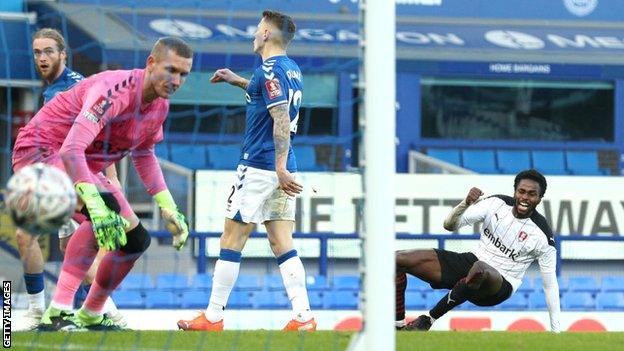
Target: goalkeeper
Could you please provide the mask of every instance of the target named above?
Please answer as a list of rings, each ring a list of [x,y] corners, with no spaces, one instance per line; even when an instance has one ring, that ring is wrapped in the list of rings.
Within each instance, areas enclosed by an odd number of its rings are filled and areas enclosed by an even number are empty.
[[[167,227],[173,235],[173,245],[180,250],[188,237],[188,227],[165,184],[163,175],[154,152],[154,145],[163,139],[163,124],[168,114],[169,104],[168,98],[182,85],[192,66],[192,49],[181,39],[166,37],[158,40],[147,59],[145,69],[106,71],[92,76],[75,85],[72,89],[59,94],[41,109],[25,127],[20,130],[13,152],[14,170],[35,162],[45,162],[65,170],[73,180],[79,197],[86,208],[89,219],[81,224],[69,241],[57,286],[51,304],[43,315],[41,328],[45,330],[112,330],[120,328],[102,313],[105,301],[133,267],[134,263],[149,246],[150,237],[118,187],[114,186],[101,173],[106,167],[130,154],[135,167],[147,190],[158,204]],[[98,247],[110,250],[102,260],[83,306],[73,315],[69,314],[75,293],[97,254]],[[111,193],[107,197],[100,193]]]

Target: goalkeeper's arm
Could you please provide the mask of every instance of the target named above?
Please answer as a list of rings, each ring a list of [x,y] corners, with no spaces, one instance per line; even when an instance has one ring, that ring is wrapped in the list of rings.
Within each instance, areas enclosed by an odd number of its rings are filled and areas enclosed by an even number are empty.
[[[173,235],[173,246],[179,251],[184,245],[189,235],[189,231],[185,216],[179,211],[171,194],[168,189],[166,189],[156,194],[153,198],[160,208],[162,217],[165,222],[166,229]]]

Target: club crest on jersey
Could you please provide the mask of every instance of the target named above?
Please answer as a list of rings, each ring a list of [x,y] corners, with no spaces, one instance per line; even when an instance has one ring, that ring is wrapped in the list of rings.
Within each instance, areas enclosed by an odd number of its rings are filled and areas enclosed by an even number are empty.
[[[265,87],[267,91],[268,95],[270,99],[274,99],[283,95],[281,86],[278,80],[267,80],[265,83]]]
[[[88,110],[84,112],[84,116],[89,120],[94,123],[98,123],[100,119],[112,105],[111,101],[103,96],[100,96],[92,106]]]
[[[525,241],[527,239],[528,235],[526,232],[522,231],[520,231],[518,235],[519,240],[521,241]]]

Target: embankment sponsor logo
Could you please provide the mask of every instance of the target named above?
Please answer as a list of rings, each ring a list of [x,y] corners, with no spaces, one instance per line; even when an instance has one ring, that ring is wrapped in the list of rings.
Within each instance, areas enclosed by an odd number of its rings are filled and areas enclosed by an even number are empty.
[[[516,249],[511,249],[507,247],[501,242],[499,237],[495,236],[491,232],[488,228],[485,228],[483,232],[485,236],[489,239],[491,243],[505,255],[509,257],[514,261],[516,260],[518,253],[514,250]]]

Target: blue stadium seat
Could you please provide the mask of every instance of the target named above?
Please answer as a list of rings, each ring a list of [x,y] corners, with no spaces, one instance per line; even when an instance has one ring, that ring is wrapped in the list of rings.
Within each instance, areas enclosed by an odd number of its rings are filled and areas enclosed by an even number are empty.
[[[210,294],[208,291],[187,291],[182,294],[181,299],[181,308],[193,309],[198,308],[203,309],[208,305]]]
[[[333,291],[335,292],[325,293],[323,297],[325,307],[329,309],[357,309],[358,305],[358,292],[354,291]]]
[[[124,279],[120,285],[118,289],[121,290],[136,290],[153,289],[154,285],[151,278],[148,274],[134,273],[129,273]]]
[[[188,144],[184,144],[170,143],[170,153],[171,161],[180,165],[187,168],[194,169],[200,169],[207,168],[207,160],[206,151],[203,146]]]
[[[323,303],[324,303],[323,296],[323,292],[319,291],[308,291],[308,295],[311,309],[322,309],[324,308]]]
[[[624,276],[604,276],[602,279],[601,287],[602,291],[607,292],[624,292]]]
[[[424,309],[428,306],[426,306],[426,301],[422,293],[421,292],[411,291],[407,291],[405,294],[405,307],[408,309]]]
[[[338,275],[333,277],[333,290],[352,290],[357,291],[359,290],[360,280],[359,276],[343,275]]]
[[[494,151],[490,150],[480,150],[466,149],[462,151],[463,163],[463,167],[469,169],[478,173],[493,174],[498,174],[499,172],[496,166],[496,163]]]
[[[533,167],[546,175],[565,175],[569,174],[566,169],[564,155],[562,151],[532,151],[533,161]]]
[[[527,302],[527,298],[521,293],[516,293],[511,296],[511,297],[500,304],[499,307],[500,309],[509,310],[523,310],[527,308],[528,304]]]
[[[255,304],[255,308],[262,309],[284,309],[289,307],[290,303],[288,298],[285,292],[281,291],[258,291],[253,294],[253,301]]]
[[[329,288],[328,282],[326,276],[320,275],[310,275],[306,277],[306,284],[307,288],[309,291],[318,290],[325,290]]]
[[[438,159],[461,167],[462,166],[460,152],[458,149],[443,149],[429,148],[427,151],[427,155]]]
[[[406,291],[412,291],[423,292],[430,291],[431,289],[430,285],[424,281],[420,279],[410,275],[408,275],[407,280],[407,286]]]
[[[567,151],[566,156],[568,169],[572,174],[577,175],[605,175],[608,173],[599,168],[598,155],[596,151]]]
[[[114,291],[112,296],[113,300],[118,308],[141,309],[145,307],[145,304],[141,295],[138,291],[130,290],[120,290],[118,291]]]
[[[162,159],[169,160],[170,160],[170,156],[169,147],[168,143],[165,142],[161,142],[155,145],[155,153],[157,157]]]
[[[188,286],[188,279],[186,275],[170,273],[162,274],[157,275],[156,280],[155,288],[164,291],[168,290],[172,291],[185,290]]]
[[[569,310],[591,310],[595,309],[595,302],[591,294],[587,292],[569,292],[563,294],[562,299],[562,308]]]
[[[152,290],[146,292],[145,303],[145,308],[161,308],[165,309],[170,308],[180,308],[181,306],[180,300],[173,292],[169,291]]]
[[[270,290],[268,291],[284,290],[284,286],[282,276],[280,275],[265,275],[264,278],[264,285],[265,289]]]
[[[618,292],[604,292],[596,294],[596,305],[597,309],[602,310],[624,310],[624,293]]]
[[[316,150],[314,146],[310,145],[297,145],[294,147],[297,166],[298,171],[318,172],[327,171],[327,166],[323,165],[317,164],[316,155]]]
[[[588,276],[571,276],[568,281],[568,287],[569,291],[578,292],[589,292],[594,293],[599,291],[600,289],[596,282],[595,278]]]
[[[448,292],[448,290],[434,290],[426,293],[425,292],[425,296],[426,304],[427,308],[431,308],[435,306],[440,299],[445,296]]]
[[[536,290],[535,292],[529,294],[528,297],[528,304],[530,309],[546,309],[547,307],[544,294],[541,290],[539,291]]]
[[[506,174],[516,174],[523,170],[530,169],[531,165],[530,155],[529,151],[521,150],[497,150],[497,155],[498,167],[501,173]]]
[[[212,276],[208,274],[195,274],[192,279],[191,286],[189,286],[193,289],[202,290],[210,290],[212,287]]]
[[[209,167],[214,169],[227,170],[236,170],[241,156],[241,149],[240,145],[236,144],[231,144],[227,145],[207,145],[206,150],[209,162]]]
[[[247,291],[262,290],[262,285],[258,276],[252,275],[239,275],[233,290],[243,291]]]
[[[237,291],[235,290],[231,292],[228,302],[228,307],[235,308],[252,308],[251,293],[248,291]]]
[[[527,294],[533,292],[534,290],[534,288],[531,279],[527,278],[529,277],[524,277],[520,286],[517,291],[517,293],[523,294]]]

